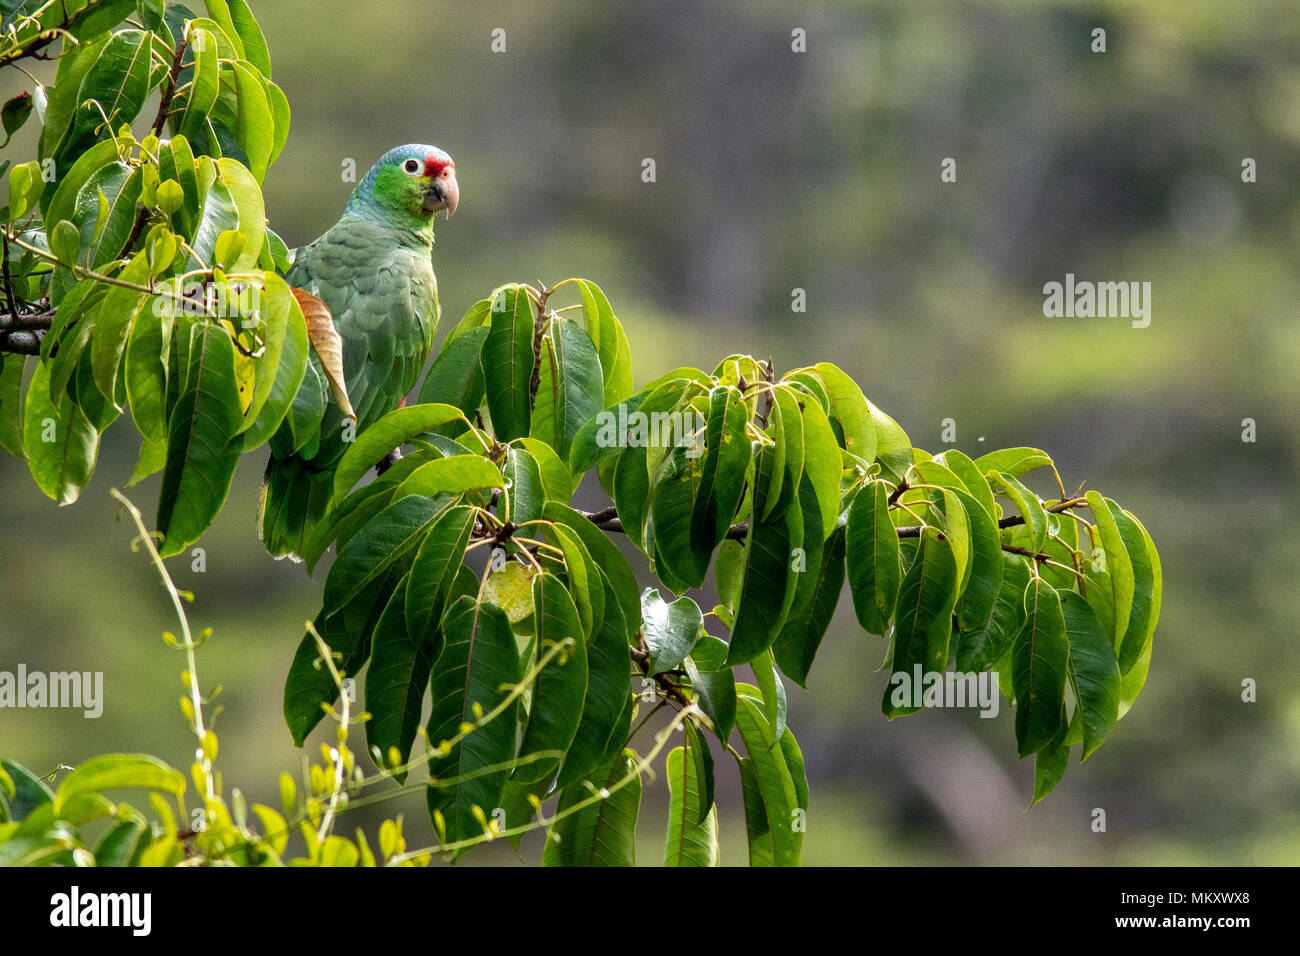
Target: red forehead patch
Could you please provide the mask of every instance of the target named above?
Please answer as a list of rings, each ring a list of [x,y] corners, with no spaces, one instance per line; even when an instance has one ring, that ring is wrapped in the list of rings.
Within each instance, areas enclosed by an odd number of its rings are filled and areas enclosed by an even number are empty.
[[[425,161],[424,175],[431,178],[435,178],[442,174],[445,169],[450,168],[454,169],[454,162],[447,160],[440,160],[432,156],[428,156]]]

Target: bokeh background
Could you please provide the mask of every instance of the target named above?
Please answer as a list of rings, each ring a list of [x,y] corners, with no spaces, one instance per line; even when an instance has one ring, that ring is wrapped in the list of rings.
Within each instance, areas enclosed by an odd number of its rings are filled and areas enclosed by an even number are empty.
[[[265,185],[270,222],[292,246],[311,240],[335,221],[352,187],[339,174],[347,158],[363,170],[391,145],[432,141],[455,156],[463,197],[457,218],[437,229],[444,333],[471,303],[502,282],[584,276],[604,287],[630,336],[638,385],[679,364],[712,365],[733,350],[774,357],[779,370],[832,359],[927,450],[941,451],[941,421],[952,418],[963,451],[1026,444],[1048,449],[1070,487],[1084,480],[1140,515],[1159,546],[1164,568],[1164,605],[1147,689],[1104,748],[1029,812],[1033,765],[1016,759],[1011,714],[930,711],[890,723],[880,715],[882,641],[858,630],[846,595],[805,690],[790,687],[790,723],[802,743],[812,784],[806,863],[1274,864],[1300,860],[1297,469],[1299,462],[1300,19],[1295,2],[814,2],[658,0],[640,3],[262,0],[254,3],[294,115],[289,144]],[[193,745],[177,705],[183,659],[158,639],[174,623],[162,590],[107,493],[127,480],[138,445],[129,424],[109,430],[97,476],[76,506],[59,509],[40,495],[19,461],[0,460],[0,668],[104,670],[108,704],[98,721],[59,711],[0,712],[0,752],[43,772],[106,750],[151,752],[186,767]],[[278,772],[301,767],[280,715],[282,679],[324,578],[266,558],[253,534],[261,454],[244,461],[223,514],[204,539],[206,572],[172,561],[178,584],[193,591],[192,622],[216,633],[199,655],[204,685],[224,684],[218,726],[225,783],[274,806]],[[1045,319],[1041,287],[1070,271],[1081,279],[1151,281],[1154,320],[1143,330],[1122,319]],[[744,830],[733,763],[719,759],[723,863],[744,863]],[[662,778],[646,782],[638,861],[660,860],[667,805]],[[381,815],[403,812],[410,846],[431,842],[420,788],[352,819],[370,830]],[[466,862],[519,862],[500,845]],[[130,494],[151,515],[157,480]],[[940,182],[940,162],[956,159],[957,182]],[[1258,681],[1258,702],[1241,701],[1243,679]],[[1092,809],[1106,809],[1107,832],[1091,832]],[[1090,51],[1094,28],[1106,29],[1107,53]],[[1241,182],[1243,158],[1257,161],[1257,182]],[[806,290],[807,312],[791,312],[792,289]],[[645,157],[656,159],[657,182],[641,182]],[[807,52],[791,51],[793,29],[806,30]],[[495,28],[505,30],[506,52],[489,49]],[[1257,441],[1241,440],[1245,418],[1256,422]]]

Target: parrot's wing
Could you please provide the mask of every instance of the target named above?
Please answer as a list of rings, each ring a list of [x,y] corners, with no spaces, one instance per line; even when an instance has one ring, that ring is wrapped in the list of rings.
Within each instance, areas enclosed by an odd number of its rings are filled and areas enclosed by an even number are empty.
[[[439,316],[436,280],[428,257],[394,240],[392,233],[363,219],[345,219],[317,240],[299,251],[296,263],[286,276],[290,284],[318,296],[328,306],[343,342],[344,371],[349,397],[362,429],[396,407],[415,384],[431,348]],[[330,429],[341,426],[341,415],[332,404],[323,423],[322,452],[332,445]]]

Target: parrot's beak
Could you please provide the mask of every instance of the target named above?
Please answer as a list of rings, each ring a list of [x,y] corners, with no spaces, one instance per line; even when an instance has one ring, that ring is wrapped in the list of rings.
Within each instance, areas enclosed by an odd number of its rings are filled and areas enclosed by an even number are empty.
[[[445,210],[447,214],[447,218],[451,218],[457,208],[459,192],[454,167],[448,166],[440,174],[429,187],[424,206],[426,210],[434,213]]]

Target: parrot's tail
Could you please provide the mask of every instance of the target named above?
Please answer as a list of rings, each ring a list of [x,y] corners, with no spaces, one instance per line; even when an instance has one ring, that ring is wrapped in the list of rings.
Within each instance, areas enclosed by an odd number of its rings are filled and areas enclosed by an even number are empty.
[[[287,557],[299,562],[314,528],[323,515],[331,495],[333,483],[333,470],[319,470],[296,456],[282,459],[272,456],[268,463],[262,486],[258,520],[259,536],[269,553],[277,559]]]

